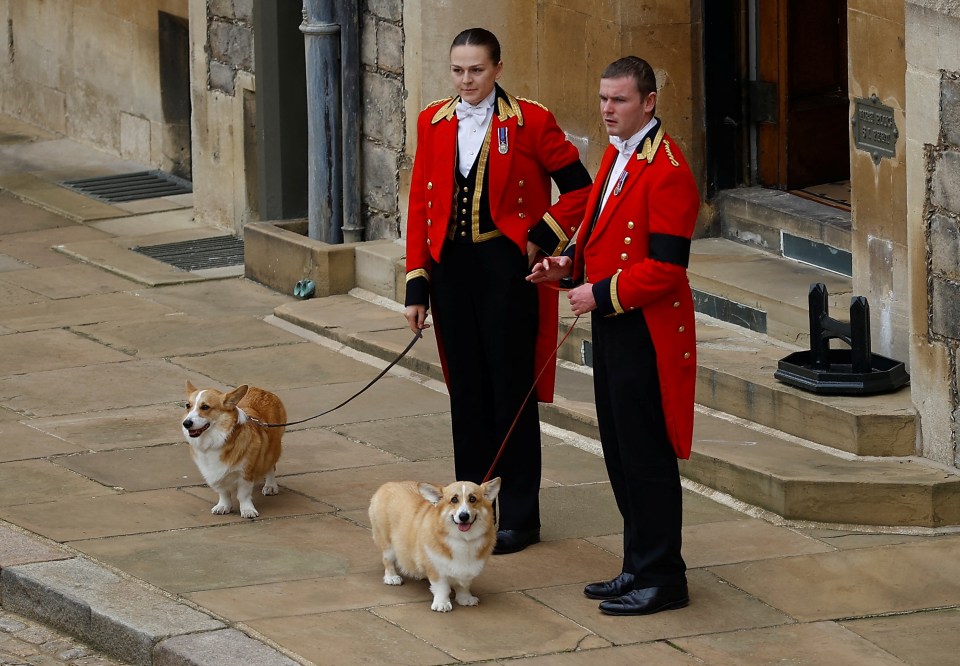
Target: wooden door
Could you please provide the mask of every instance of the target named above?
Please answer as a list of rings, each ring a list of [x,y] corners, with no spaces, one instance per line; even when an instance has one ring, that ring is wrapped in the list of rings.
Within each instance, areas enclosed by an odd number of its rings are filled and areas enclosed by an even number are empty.
[[[761,185],[783,189],[800,189],[806,186],[844,180],[849,177],[849,129],[848,125],[846,0],[757,0],[757,74],[759,81],[770,84],[773,96],[771,117],[757,126],[757,174]]]

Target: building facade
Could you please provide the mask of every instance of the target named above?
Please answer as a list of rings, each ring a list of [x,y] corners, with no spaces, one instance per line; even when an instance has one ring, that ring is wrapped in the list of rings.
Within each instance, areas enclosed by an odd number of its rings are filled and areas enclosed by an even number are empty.
[[[871,307],[874,351],[909,363],[913,401],[920,416],[918,453],[943,465],[960,466],[960,140],[960,4],[951,0],[709,0],[603,0],[492,0],[482,3],[442,0],[365,0],[359,2],[361,119],[360,158],[364,238],[402,239],[418,111],[432,100],[449,96],[448,44],[459,30],[479,24],[497,33],[503,45],[503,86],[514,94],[536,99],[552,110],[592,171],[607,143],[596,104],[599,73],[606,63],[631,52],[652,62],[660,83],[658,113],[689,159],[704,198],[699,235],[717,234],[723,192],[747,186],[799,192],[813,184],[849,181],[850,256],[853,294],[867,296]],[[196,218],[241,234],[245,223],[272,216],[263,158],[269,136],[264,106],[280,94],[269,86],[277,72],[291,72],[302,50],[267,49],[267,43],[299,44],[300,0],[141,0],[132,3],[97,0],[0,0],[0,111],[144,165],[186,177],[194,183]],[[288,215],[301,215],[306,166],[293,158],[285,183],[297,183]],[[304,114],[278,123],[303,146],[307,133]],[[262,17],[267,5],[288,8],[281,26]]]

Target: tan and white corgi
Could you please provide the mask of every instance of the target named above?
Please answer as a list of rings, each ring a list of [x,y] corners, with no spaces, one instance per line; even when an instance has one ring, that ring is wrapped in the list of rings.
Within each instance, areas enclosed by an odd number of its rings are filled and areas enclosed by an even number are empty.
[[[472,581],[480,574],[491,554],[496,540],[493,503],[500,489],[499,477],[480,485],[471,482],[457,481],[443,488],[430,484],[411,481],[386,483],[377,490],[370,503],[369,512],[374,541],[382,552],[384,568],[384,584],[402,585],[402,575],[418,579],[428,578],[433,595],[432,610],[444,612],[452,610],[450,595],[453,589],[458,605],[475,606],[480,600],[469,591]]]
[[[252,421],[251,417],[263,423],[286,423],[286,413],[283,403],[276,395],[261,389],[242,385],[226,393],[213,389],[198,389],[187,380],[187,412],[182,421],[182,431],[186,440],[190,445],[191,456],[209,486],[219,494],[219,501],[210,511],[215,514],[231,513],[234,496],[239,504],[240,515],[245,518],[256,518],[259,514],[252,501],[254,484],[263,478],[262,495],[274,495],[279,492],[275,476],[275,466],[280,456],[283,427],[268,428]]]

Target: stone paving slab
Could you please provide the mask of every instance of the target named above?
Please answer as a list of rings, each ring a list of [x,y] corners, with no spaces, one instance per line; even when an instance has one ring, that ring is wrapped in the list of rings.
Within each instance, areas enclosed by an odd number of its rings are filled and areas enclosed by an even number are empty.
[[[794,666],[820,666],[824,664],[841,664],[853,666],[903,666],[904,662],[840,626],[832,623],[824,622],[754,630],[749,632],[723,633],[687,638],[680,638],[673,641],[679,648],[712,666],[738,666],[744,664],[790,664]]]
[[[960,632],[956,631],[960,620],[960,609],[948,609],[894,616],[869,618],[840,622],[842,626],[913,666],[940,666],[956,662],[960,651]]]
[[[156,212],[102,220],[88,223],[90,227],[118,237],[129,236],[148,236],[160,233],[193,229],[197,226],[194,220],[194,213],[190,206],[168,211],[169,203],[164,201],[163,209]]]
[[[43,562],[71,558],[75,555],[53,542],[39,538],[35,535],[28,533],[24,530],[0,523],[0,570],[7,567],[36,562]]]
[[[139,295],[148,300],[172,308],[178,312],[209,321],[215,326],[220,317],[236,317],[245,316],[263,318],[280,305],[295,300],[293,296],[281,294],[249,280],[208,281],[163,286],[141,291]]]
[[[369,530],[327,514],[312,515],[279,520],[248,520],[233,514],[221,517],[223,523],[219,526],[72,542],[71,546],[97,559],[170,592],[179,593],[320,577],[331,577],[360,572],[375,572],[382,568],[381,556],[372,546]]]
[[[260,321],[239,317],[224,318],[218,321],[216,328],[211,328],[209,322],[187,315],[165,315],[161,317],[120,323],[110,322],[78,327],[77,331],[102,344],[142,358],[164,358],[195,354],[209,354],[214,352],[259,347],[270,347],[272,353],[278,356],[284,355],[285,351],[273,347],[302,343],[301,339]]]
[[[118,293],[97,294],[59,301],[47,300],[35,303],[0,307],[0,318],[7,327],[22,332],[45,329],[98,323],[104,321],[136,321],[151,317],[158,317],[171,313],[169,309],[131,294],[122,292]]]
[[[129,360],[129,355],[110,349],[68,330],[62,329],[47,329],[24,333],[0,336],[0,376],[37,372]]]
[[[161,444],[184,443],[180,424],[184,410],[183,404],[186,375],[171,389],[180,389],[182,393],[169,403],[104,410],[94,409],[86,413],[38,418],[29,421],[30,428],[48,434],[57,439],[88,451],[103,451]]]
[[[259,666],[296,666],[297,663],[276,650],[234,629],[221,630],[170,638],[158,644],[154,649],[153,666],[235,666],[239,664],[249,664]]]
[[[77,262],[54,249],[64,243],[99,241],[108,238],[107,234],[80,224],[72,224],[61,228],[49,229],[12,234],[0,235],[0,253],[10,256],[37,268],[60,266],[75,266]]]
[[[589,666],[601,662],[606,666],[635,666],[639,664],[654,664],[658,666],[702,666],[702,662],[682,652],[674,646],[664,642],[639,645],[617,646],[601,650],[595,649],[580,649],[574,652],[558,653],[536,657],[526,657],[494,662],[501,666],[512,666],[518,664],[525,666]]]
[[[955,556],[960,543],[960,534],[900,546],[840,551],[713,567],[712,572],[746,592],[799,620],[809,622],[960,605],[960,560]]]
[[[126,214],[123,210],[91,198],[51,182],[47,179],[30,173],[18,172],[0,172],[0,188],[55,213],[76,221],[94,220],[122,216]],[[73,178],[86,176],[69,176]]]
[[[33,267],[32,266],[7,255],[0,254],[0,273],[25,270]],[[18,291],[27,293],[31,297],[36,299],[37,294],[31,294],[25,290],[19,289],[15,290],[10,285],[4,285],[1,287],[5,292],[9,291],[12,295]],[[5,299],[4,297],[3,302],[12,302]],[[22,302],[32,302],[26,299]]]
[[[0,277],[3,281],[23,287],[54,300],[130,290],[135,287],[135,283],[90,265],[80,265],[40,268],[27,272],[8,273]]]
[[[87,414],[98,411],[170,403],[183,403],[186,379],[199,377],[169,363],[151,360],[131,360],[112,364],[47,371],[15,376],[0,377],[0,404],[30,417],[42,417]],[[174,424],[180,424],[180,413],[171,419]],[[109,373],[110,381],[108,385],[104,385],[105,373]]]
[[[225,625],[214,618],[123,578],[103,567],[82,558],[5,567],[0,574],[4,608],[46,621],[55,627],[71,631],[82,640],[134,664],[150,664],[153,645],[163,638],[178,634],[219,629]]]
[[[50,461],[40,459],[34,460],[13,461],[0,465],[0,517],[7,507],[32,504],[44,504],[52,501],[115,494],[115,490],[71,472]],[[23,483],[21,479],[30,479],[30,483]]]
[[[53,436],[35,428],[31,422],[22,423],[6,419],[0,419],[0,441],[4,442],[0,450],[0,462],[42,458],[78,452],[82,447]]]

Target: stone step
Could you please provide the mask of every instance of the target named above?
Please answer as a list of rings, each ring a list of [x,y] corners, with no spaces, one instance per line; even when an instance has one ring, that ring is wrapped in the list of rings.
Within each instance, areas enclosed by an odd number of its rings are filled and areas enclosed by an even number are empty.
[[[907,391],[866,399],[821,398],[781,384],[771,378],[777,356],[790,348],[737,327],[703,319],[698,324],[700,367],[698,378],[698,412],[693,456],[682,465],[685,477],[791,519],[820,522],[931,527],[960,523],[960,478],[912,456],[916,420]],[[285,304],[275,309],[275,317],[385,360],[392,360],[413,339],[403,320],[399,304],[358,291],[351,295],[340,295]],[[548,424],[596,440],[598,436],[590,371],[570,363],[562,363],[558,371],[555,403],[541,406],[541,419]],[[432,328],[399,365],[435,379],[443,380]],[[590,336],[586,323],[578,320],[563,350],[563,356],[574,356]],[[562,327],[569,328],[573,320],[567,312]],[[897,459],[876,459],[880,456],[905,456]]]
[[[776,339],[809,347],[808,293],[812,284],[824,283],[830,298],[830,315],[840,320],[848,320],[852,285],[850,278],[812,266],[784,259],[768,252],[724,238],[697,239],[692,243],[688,274],[698,312],[768,335]]]
[[[721,236],[781,256],[793,259],[848,276],[852,276],[852,256],[850,252],[851,218],[849,211],[845,211],[778,190],[756,187],[726,190],[718,196],[716,204],[720,223]]]

